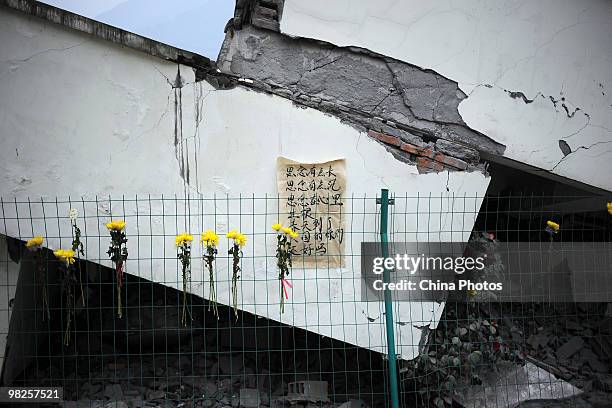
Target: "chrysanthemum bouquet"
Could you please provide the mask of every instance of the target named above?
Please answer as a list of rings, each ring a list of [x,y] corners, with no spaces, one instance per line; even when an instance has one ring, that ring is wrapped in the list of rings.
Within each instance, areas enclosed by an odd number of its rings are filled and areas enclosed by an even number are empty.
[[[76,277],[74,272],[75,252],[71,250],[66,250],[61,249],[54,251],[54,254],[60,262],[60,270],[63,276],[62,283],[62,292],[65,296],[66,324],[63,341],[63,344],[67,346],[70,344],[72,322],[74,318],[74,292],[76,284]]]
[[[217,248],[219,241],[218,235],[213,230],[206,230],[201,236],[201,242],[204,246],[205,251],[203,254],[203,265],[205,265],[208,270],[209,276],[209,306],[208,310],[212,309],[214,314],[219,318],[218,311],[216,294],[215,281],[216,281],[214,267],[214,262],[218,252]]]
[[[111,242],[107,253],[115,266],[115,275],[117,291],[117,311],[118,317],[122,318],[122,297],[121,292],[124,282],[124,263],[127,259],[128,255],[126,244],[128,240],[127,240],[125,232],[125,221],[121,220],[116,220],[105,224],[110,233],[111,238]]]
[[[81,241],[81,231],[76,222],[78,215],[77,209],[71,209],[69,213],[69,217],[71,221],[73,241],[72,242],[72,250],[75,254],[78,261],[80,259],[80,255],[84,255],[84,247]],[[79,280],[81,295],[82,305],[85,306],[85,300],[83,286],[83,280],[80,262],[76,262],[77,267],[79,276]]]
[[[233,243],[232,247],[228,250],[228,254],[232,255],[232,290],[231,288],[233,308],[236,319],[238,319],[237,304],[237,281],[240,277],[240,273],[241,269],[240,265],[240,261],[243,254],[242,249],[246,244],[247,240],[245,235],[235,230],[232,230],[227,233],[227,238],[232,239]]]
[[[276,252],[278,275],[280,290],[280,309],[281,313],[284,313],[284,305],[285,299],[288,299],[288,288],[293,288],[288,278],[292,264],[292,239],[296,239],[299,234],[290,228],[281,226],[281,224],[277,223],[272,225],[272,229],[278,232],[277,237],[277,248]]]
[[[193,236],[189,234],[185,233],[176,236],[175,241],[177,248],[177,258],[181,261],[182,271],[183,297],[182,310],[182,322],[184,326],[187,326],[187,285],[190,279],[191,265],[191,243],[193,240]]]

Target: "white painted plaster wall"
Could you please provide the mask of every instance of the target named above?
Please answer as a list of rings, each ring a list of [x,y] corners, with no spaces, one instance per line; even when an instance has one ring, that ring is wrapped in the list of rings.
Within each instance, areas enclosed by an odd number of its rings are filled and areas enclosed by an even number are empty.
[[[185,84],[182,90],[182,133],[175,147],[175,91],[170,84],[178,73],[176,65],[0,8],[0,94],[11,96],[0,99],[0,195],[3,199],[0,232],[23,239],[42,234],[52,250],[70,245],[69,208],[78,208],[88,258],[110,266],[105,253],[109,241],[103,224],[113,217],[127,220],[129,254],[127,272],[174,287],[181,287],[173,235],[187,231],[195,234],[211,227],[222,233],[237,227],[248,235],[239,294],[239,308],[375,350],[384,351],[385,336],[380,304],[365,304],[359,301],[359,260],[353,257],[344,269],[293,270],[294,287],[284,315],[279,314],[278,283],[274,266],[274,238],[269,226],[277,220],[275,166],[277,155],[304,161],[325,161],[341,157],[347,159],[348,197],[356,197],[347,204],[347,255],[358,254],[361,241],[377,240],[375,194],[383,188],[415,198],[398,200],[392,231],[396,239],[467,240],[489,180],[480,173],[447,173],[419,175],[415,167],[395,160],[380,144],[334,118],[311,109],[298,108],[285,99],[239,88],[217,92],[206,83],[195,83],[191,68],[180,67]],[[406,359],[415,356],[421,332],[411,325],[435,324],[440,305],[425,303],[404,303],[397,306],[396,317],[407,324],[395,327],[399,353]],[[218,265],[218,301],[230,305],[227,241],[222,240]],[[208,285],[201,274],[200,248],[195,247],[191,292],[208,298]],[[178,169],[181,153],[189,163],[191,184],[187,186]],[[133,200],[137,194],[141,200],[137,206]],[[161,193],[171,201],[160,201]],[[184,202],[187,193],[193,200]]]
[[[280,30],[291,35],[323,40],[342,46],[360,46],[437,72],[455,81],[469,97],[460,104],[460,114],[468,125],[507,146],[505,156],[588,184],[612,190],[612,94],[612,3],[604,1],[544,1],[512,0],[425,1],[365,0],[312,1],[286,0]],[[525,104],[522,99],[513,99],[503,90],[523,92],[533,103]],[[559,140],[566,140],[573,152],[565,158],[559,147]],[[561,105],[565,102],[569,115]],[[559,101],[555,105],[550,98]]]

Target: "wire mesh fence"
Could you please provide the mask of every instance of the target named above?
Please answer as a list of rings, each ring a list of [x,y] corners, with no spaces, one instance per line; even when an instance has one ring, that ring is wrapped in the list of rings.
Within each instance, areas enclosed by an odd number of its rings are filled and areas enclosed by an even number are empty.
[[[0,201],[3,234],[1,336],[7,338],[1,377],[5,386],[63,386],[63,406],[101,406],[110,401],[122,401],[128,406],[271,406],[300,405],[337,406],[355,399],[373,407],[391,406],[384,304],[361,299],[361,243],[380,241],[380,205],[375,194],[342,198],[341,223],[329,229],[325,210],[311,215],[315,223],[310,231],[290,218],[279,196],[197,197],[134,196]],[[393,308],[401,406],[511,406],[516,393],[531,399],[548,397],[609,399],[612,340],[610,307],[603,303],[395,302]],[[554,240],[569,242],[611,242],[612,220],[602,197],[406,195],[395,194],[389,210],[389,240],[408,242],[466,242],[473,238],[489,242],[538,242],[551,240],[547,221],[557,224]],[[279,232],[272,227],[279,222],[300,232],[300,252],[291,247],[293,265],[288,276],[279,275]],[[333,241],[339,242],[343,265],[334,265],[330,259]],[[508,374],[514,372],[513,390],[492,380]],[[207,260],[209,242],[215,242],[212,275]],[[308,268],[295,267],[307,257],[316,259]],[[481,368],[498,367],[497,375],[482,374]],[[304,234],[312,234],[312,246],[304,245]],[[246,238],[246,244],[229,232],[233,231]],[[200,238],[209,229],[216,237]],[[238,262],[230,251],[237,245]]]

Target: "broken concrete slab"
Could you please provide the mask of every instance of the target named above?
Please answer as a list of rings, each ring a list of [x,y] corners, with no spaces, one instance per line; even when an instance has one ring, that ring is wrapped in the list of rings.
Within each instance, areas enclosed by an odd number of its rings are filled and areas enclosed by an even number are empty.
[[[104,396],[110,400],[115,401],[119,401],[123,399],[124,395],[123,396],[123,391],[121,385],[117,384],[106,385],[104,392]]]
[[[530,362],[526,362],[523,366],[508,363],[501,365],[499,374],[490,371],[483,376],[483,385],[465,385],[465,391],[461,397],[456,397],[457,402],[466,407],[475,408],[495,407],[500,408],[514,408],[522,402],[537,399],[545,400],[550,398],[555,400],[574,397],[583,393],[579,389]]]
[[[608,392],[612,392],[612,376],[608,375],[609,376],[600,376],[596,378],[595,384],[597,388],[603,391]]]
[[[559,400],[554,399],[540,400],[534,400],[526,401],[518,405],[516,408],[592,408],[593,406],[587,402],[580,398],[571,398],[567,399]]]
[[[580,361],[585,363],[594,371],[603,373],[608,372],[608,365],[601,361],[599,357],[589,348],[583,348],[580,352]]]
[[[568,359],[578,352],[584,345],[584,340],[580,337],[575,336],[570,338],[567,342],[557,349],[556,354],[557,358],[562,361]]]
[[[395,87],[399,92],[405,104],[415,117],[428,120],[460,124],[464,123],[458,111],[458,104],[467,96],[458,89],[457,83],[446,78],[430,70],[426,70],[401,62],[389,62],[388,67],[393,75]]]
[[[257,389],[241,388],[239,394],[240,407],[253,408],[259,408],[261,405],[261,400],[259,392]]]
[[[467,146],[493,154],[502,154],[505,147],[484,135],[469,128],[463,121],[458,111],[458,105],[466,97],[458,88],[457,83],[435,72],[363,50],[344,48],[303,38],[293,38],[268,30],[263,30],[253,26],[243,26],[241,30],[229,30],[217,62],[221,73],[251,80],[246,86],[274,93],[290,99],[299,104],[308,106],[336,116],[356,127],[379,130],[376,125],[381,122],[392,124],[400,132],[414,133],[420,137],[457,141]]]
[[[448,155],[471,162],[478,162],[480,158],[478,151],[458,143],[449,141],[444,139],[438,139],[436,142],[436,150]]]

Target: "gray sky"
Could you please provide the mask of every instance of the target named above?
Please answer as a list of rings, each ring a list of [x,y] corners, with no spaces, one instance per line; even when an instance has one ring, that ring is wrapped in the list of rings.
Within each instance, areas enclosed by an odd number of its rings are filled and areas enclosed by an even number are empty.
[[[216,59],[224,36],[223,30],[226,23],[233,15],[234,5],[234,0],[42,0],[44,2],[99,21],[184,49],[206,56],[212,59]]]

